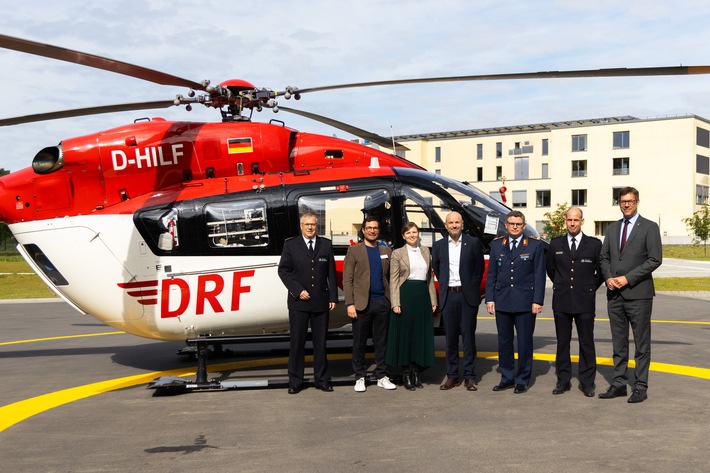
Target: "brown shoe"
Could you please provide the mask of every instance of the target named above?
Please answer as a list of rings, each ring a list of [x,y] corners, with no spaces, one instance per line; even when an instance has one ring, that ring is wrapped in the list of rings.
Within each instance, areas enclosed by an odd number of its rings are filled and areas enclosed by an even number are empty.
[[[440,386],[440,390],[450,390],[455,387],[460,386],[461,382],[457,379],[455,379],[447,378],[446,382]]]
[[[473,379],[467,379],[464,381],[464,385],[467,391],[476,391],[478,390],[477,385]]]

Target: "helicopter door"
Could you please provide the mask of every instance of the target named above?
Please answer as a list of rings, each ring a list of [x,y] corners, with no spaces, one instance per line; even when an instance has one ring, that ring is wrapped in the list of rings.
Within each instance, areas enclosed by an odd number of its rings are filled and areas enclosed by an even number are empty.
[[[331,239],[335,255],[345,255],[348,247],[362,240],[362,222],[366,216],[376,216],[380,222],[380,239],[391,244],[393,235],[392,222],[392,194],[390,190],[382,187],[375,189],[350,188],[343,191],[321,192],[317,194],[300,195],[296,197],[299,215],[305,211],[313,211],[318,217],[318,235]]]
[[[448,234],[444,224],[446,215],[455,208],[449,205],[439,196],[425,189],[417,188],[409,186],[403,186],[401,194],[402,204],[402,216],[403,224],[407,222],[412,222],[419,226],[421,242],[423,246],[431,247],[434,242]]]

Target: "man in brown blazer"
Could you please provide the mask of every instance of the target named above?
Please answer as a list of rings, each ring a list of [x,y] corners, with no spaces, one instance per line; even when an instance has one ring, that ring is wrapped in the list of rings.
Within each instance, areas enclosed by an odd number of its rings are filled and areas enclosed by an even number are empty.
[[[366,217],[363,223],[364,242],[350,247],[344,260],[343,279],[343,289],[348,316],[352,319],[353,343],[353,353],[352,364],[356,379],[355,392],[364,392],[366,388],[367,365],[365,361],[366,341],[371,330],[375,353],[375,375],[378,387],[390,390],[397,388],[389,379],[386,371],[385,354],[390,304],[389,293],[389,280],[390,258],[392,251],[389,247],[378,244],[379,222],[376,217]]]

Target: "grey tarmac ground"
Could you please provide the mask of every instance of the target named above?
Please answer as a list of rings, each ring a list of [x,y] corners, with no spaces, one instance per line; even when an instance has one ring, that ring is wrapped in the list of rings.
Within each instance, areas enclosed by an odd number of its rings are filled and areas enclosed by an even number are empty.
[[[498,382],[495,323],[481,311],[478,328],[477,392],[438,390],[445,376],[444,359],[438,356],[436,366],[424,373],[425,389],[385,391],[371,385],[365,393],[355,393],[351,386],[338,386],[332,394],[310,389],[289,396],[285,389],[230,391],[154,397],[144,384],[94,395],[89,388],[78,389],[88,397],[52,407],[52,397],[40,398],[33,404],[24,401],[46,394],[117,378],[192,367],[194,363],[174,355],[181,343],[156,342],[124,334],[38,340],[51,337],[115,332],[92,318],[80,315],[62,302],[0,303],[0,425],[6,415],[24,415],[23,409],[39,405],[39,412],[0,431],[0,470],[10,472],[69,472],[202,471],[221,472],[382,471],[435,472],[453,470],[539,472],[643,471],[648,472],[706,472],[710,467],[708,432],[710,425],[710,307],[707,299],[660,293],[654,303],[653,360],[648,401],[629,405],[624,398],[605,400],[584,397],[574,381],[572,391],[553,397],[555,338],[548,290],[548,304],[536,325],[534,375],[529,393],[493,392],[492,387]],[[254,361],[252,367],[209,374],[224,379],[285,378],[286,344],[256,347],[222,363]],[[601,363],[611,358],[611,342],[603,290],[598,291],[597,354]],[[329,344],[332,375],[351,376],[348,342]],[[612,367],[602,364],[598,369],[597,392],[606,390]],[[443,351],[443,337],[437,337],[437,351]]]

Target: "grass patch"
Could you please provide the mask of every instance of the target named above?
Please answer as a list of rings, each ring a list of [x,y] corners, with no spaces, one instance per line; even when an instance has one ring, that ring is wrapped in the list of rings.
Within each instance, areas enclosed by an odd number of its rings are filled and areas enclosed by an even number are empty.
[[[710,277],[695,277],[691,278],[654,278],[654,286],[657,291],[710,291]]]
[[[663,257],[671,258],[695,260],[710,261],[710,247],[708,250],[708,255],[705,254],[705,250],[703,245],[665,245],[663,248]]]
[[[13,274],[11,275],[0,275],[0,299],[22,299],[45,298],[55,298],[57,297],[44,283],[38,276],[34,274],[29,275]]]

